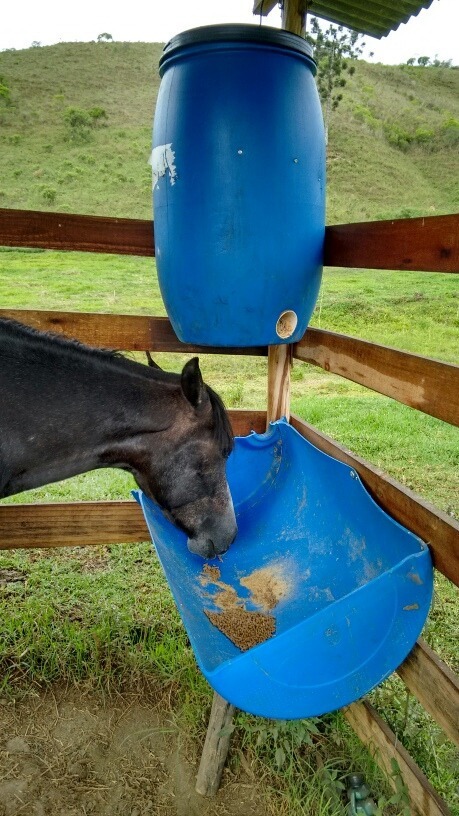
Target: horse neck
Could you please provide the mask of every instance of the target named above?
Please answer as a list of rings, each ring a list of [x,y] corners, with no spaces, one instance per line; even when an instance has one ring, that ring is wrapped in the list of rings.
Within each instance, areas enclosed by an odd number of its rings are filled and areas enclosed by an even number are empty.
[[[20,376],[17,368],[11,373],[16,379],[9,419],[6,411],[0,424],[0,497],[70,477],[96,468],[111,466],[131,470],[133,449],[137,451],[148,442],[149,450],[154,450],[153,434],[158,434],[173,425],[183,404],[178,375],[157,372],[122,358],[72,354],[67,356],[53,349],[46,359],[25,358],[21,361]],[[8,372],[3,372],[7,383]]]

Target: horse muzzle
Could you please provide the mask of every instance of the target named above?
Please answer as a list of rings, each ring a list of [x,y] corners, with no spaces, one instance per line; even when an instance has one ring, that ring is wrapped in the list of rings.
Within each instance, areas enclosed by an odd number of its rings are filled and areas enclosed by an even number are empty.
[[[231,506],[231,513],[227,514],[231,517],[226,519],[223,523],[215,523],[212,525],[205,525],[203,529],[195,536],[188,539],[187,545],[189,550],[193,553],[207,559],[214,558],[225,553],[234,541],[238,531],[233,508]]]

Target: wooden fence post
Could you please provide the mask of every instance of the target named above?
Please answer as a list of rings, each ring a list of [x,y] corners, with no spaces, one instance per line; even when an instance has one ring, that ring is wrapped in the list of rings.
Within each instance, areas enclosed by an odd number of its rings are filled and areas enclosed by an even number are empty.
[[[196,792],[204,796],[214,796],[218,790],[224,765],[226,760],[232,728],[232,722],[235,708],[219,695],[214,692],[212,707],[207,732],[196,783]]]

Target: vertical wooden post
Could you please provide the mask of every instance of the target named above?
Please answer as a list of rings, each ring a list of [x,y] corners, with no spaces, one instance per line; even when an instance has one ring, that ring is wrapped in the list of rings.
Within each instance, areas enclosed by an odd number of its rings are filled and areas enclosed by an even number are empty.
[[[290,418],[290,376],[292,360],[292,346],[288,344],[274,346],[270,346],[268,352],[268,387],[267,410],[267,424],[284,416],[288,419]],[[307,0],[283,0],[282,9],[282,28],[304,37],[306,25]]]
[[[282,7],[282,28],[298,35],[304,37],[306,32],[306,19],[308,6],[310,5],[310,0],[287,0],[283,0]]]
[[[230,735],[232,730],[232,724],[235,708],[215,692],[207,732],[196,783],[196,792],[204,796],[214,796],[218,790],[223,769],[229,748]]]
[[[235,708],[215,693],[205,743],[198,773],[196,789],[201,795],[212,796],[217,793],[228,750],[232,719]],[[269,347],[268,356],[268,392],[267,419],[268,423],[284,416],[290,418],[290,375],[292,356],[292,345],[284,344]],[[282,28],[304,36],[307,4],[304,0],[283,0]]]
[[[268,350],[268,384],[267,407],[267,428],[271,422],[285,416],[289,421],[290,417],[290,378],[292,358],[292,345],[286,344],[284,345],[270,346]]]

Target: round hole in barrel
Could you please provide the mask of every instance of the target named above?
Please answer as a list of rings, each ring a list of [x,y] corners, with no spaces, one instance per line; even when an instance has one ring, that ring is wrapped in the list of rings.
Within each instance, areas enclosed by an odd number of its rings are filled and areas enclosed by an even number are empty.
[[[281,313],[276,324],[276,334],[282,339],[288,339],[293,335],[297,326],[298,320],[296,313],[292,310],[286,310]]]

